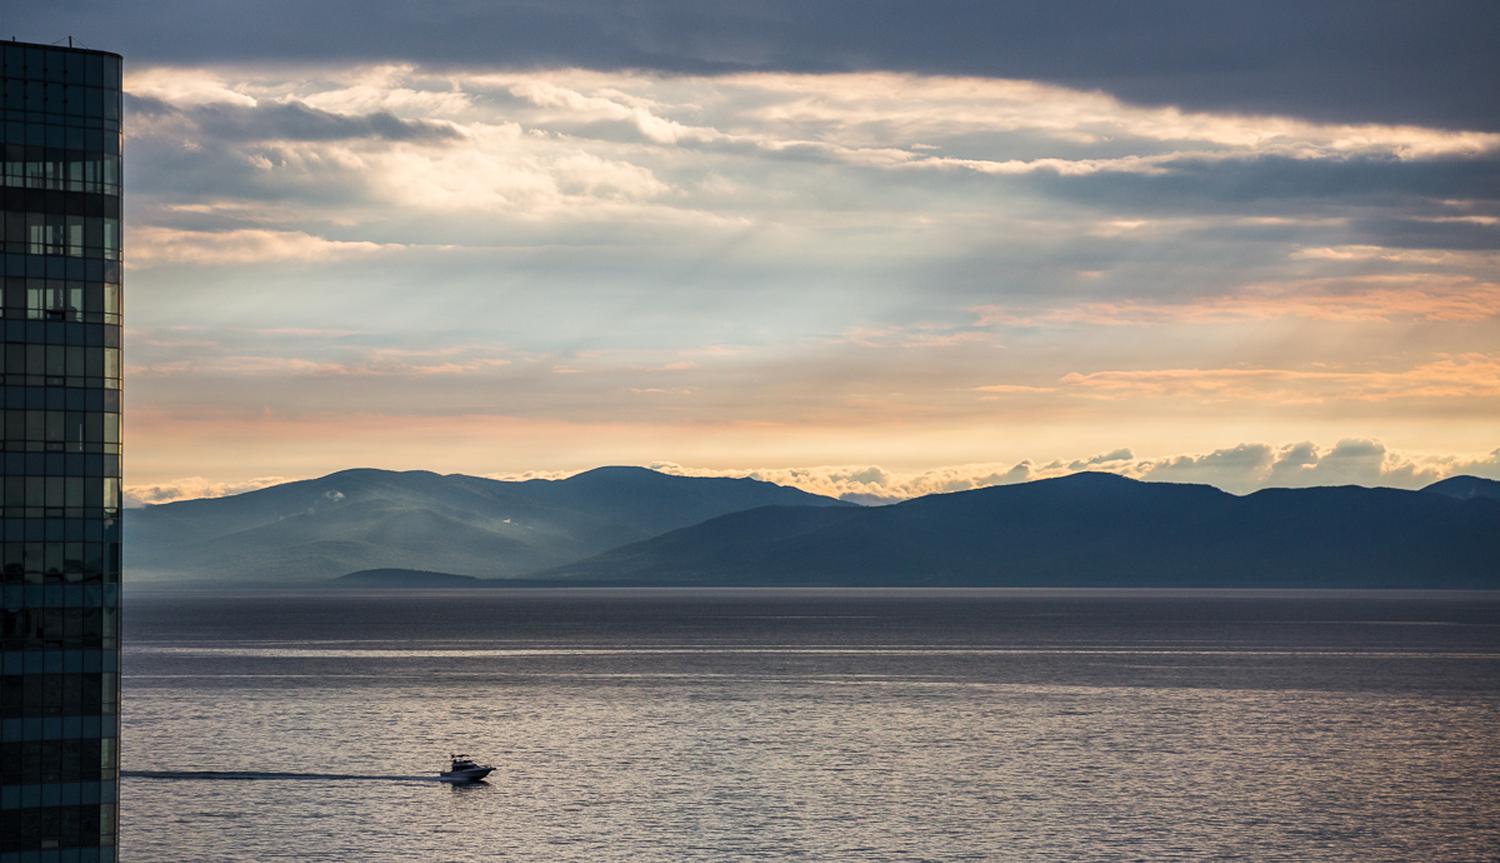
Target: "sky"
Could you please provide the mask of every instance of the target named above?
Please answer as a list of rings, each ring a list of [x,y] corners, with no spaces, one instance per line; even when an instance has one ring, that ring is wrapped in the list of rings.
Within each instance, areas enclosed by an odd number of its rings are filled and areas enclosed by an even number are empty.
[[[141,2],[61,3],[8,11],[0,35],[118,50],[126,56],[126,487],[140,503],[222,494],[356,466],[553,478],[602,464],[641,464],[681,473],[751,475],[869,503],[1092,469],[1231,489],[1346,483],[1414,487],[1460,472],[1500,478],[1500,58],[1500,12],[1489,2],[1161,3],[600,3]]]

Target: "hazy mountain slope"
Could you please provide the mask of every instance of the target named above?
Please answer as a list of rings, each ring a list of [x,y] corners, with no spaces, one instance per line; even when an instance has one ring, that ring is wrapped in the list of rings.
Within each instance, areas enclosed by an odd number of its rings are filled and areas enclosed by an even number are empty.
[[[1106,474],[1078,474],[1071,477],[922,498],[893,506],[855,510],[765,509],[731,514],[547,572],[548,577],[636,583],[1103,586],[1500,586],[1500,503],[1489,500],[1459,500],[1431,493],[1353,487],[1267,490],[1240,498],[1206,486],[1146,483]]]
[[[714,477],[691,477],[665,474],[639,467],[601,467],[558,481],[532,480],[521,485],[538,501],[608,516],[612,521],[644,534],[654,535],[676,527],[696,523],[717,515],[771,505],[800,506],[850,506],[841,502],[792,488],[754,480]]]
[[[1500,481],[1467,475],[1459,475],[1431,484],[1422,489],[1425,492],[1437,493],[1460,499],[1485,498],[1500,500]]]
[[[482,587],[489,583],[474,577],[438,572],[404,569],[387,569],[360,570],[334,579],[332,585],[343,587],[368,588],[429,588]]]
[[[638,468],[602,468],[562,481],[505,482],[470,476],[358,469],[224,498],[187,501],[130,511],[125,518],[127,576],[139,582],[316,582],[358,570],[388,568],[432,570],[489,577],[515,576],[574,560],[739,509],[780,504],[845,507],[841,502],[756,480],[676,477]]]

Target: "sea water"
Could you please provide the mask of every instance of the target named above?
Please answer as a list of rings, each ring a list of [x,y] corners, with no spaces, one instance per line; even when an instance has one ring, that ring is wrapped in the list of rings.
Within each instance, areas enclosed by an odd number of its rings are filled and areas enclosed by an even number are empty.
[[[436,592],[128,593],[125,611],[122,860],[627,861],[1482,860],[1500,858],[1500,595],[1480,593],[950,590],[462,590]],[[455,750],[498,766],[487,785],[452,786],[434,780]]]

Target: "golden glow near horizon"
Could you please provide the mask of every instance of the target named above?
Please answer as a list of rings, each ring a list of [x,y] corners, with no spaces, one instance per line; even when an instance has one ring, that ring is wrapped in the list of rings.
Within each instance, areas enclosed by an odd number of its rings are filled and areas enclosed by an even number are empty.
[[[139,501],[220,494],[358,465],[494,475],[559,475],[605,463],[657,464],[676,472],[750,474],[826,493],[893,498],[1092,468],[1248,490],[1266,485],[1350,482],[1415,486],[1460,471],[1500,477],[1500,212],[1477,185],[1493,175],[1500,134],[1394,125],[1344,124],[1135,106],[1106,95],[1033,82],[888,73],[692,75],[384,66],[133,68],[129,125],[127,485]]]

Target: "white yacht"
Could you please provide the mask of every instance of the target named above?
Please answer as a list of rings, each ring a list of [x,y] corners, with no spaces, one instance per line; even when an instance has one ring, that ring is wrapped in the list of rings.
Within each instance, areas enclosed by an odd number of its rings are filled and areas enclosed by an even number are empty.
[[[450,759],[451,765],[449,770],[439,774],[440,781],[460,783],[475,782],[481,780],[495,769],[493,766],[479,764],[464,754],[451,754]]]

